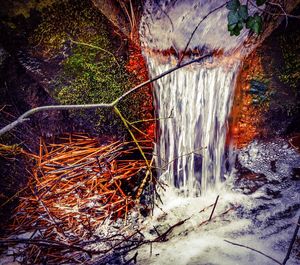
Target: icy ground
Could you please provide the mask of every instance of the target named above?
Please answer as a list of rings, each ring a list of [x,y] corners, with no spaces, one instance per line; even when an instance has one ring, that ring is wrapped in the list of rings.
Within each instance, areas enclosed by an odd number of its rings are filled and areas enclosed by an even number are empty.
[[[281,139],[275,142],[265,143],[254,142],[239,152],[238,159],[241,165],[246,167],[254,173],[262,174],[266,177],[254,193],[249,194],[246,187],[251,180],[245,180],[244,184],[240,182],[237,188],[235,185],[236,181],[234,178],[228,179],[225,185],[199,198],[179,198],[175,191],[168,189],[164,194],[162,200],[164,204],[160,205],[162,209],[156,208],[153,217],[147,219],[144,224],[148,229],[147,238],[154,238],[165,231],[171,226],[186,218],[191,217],[188,221],[174,229],[167,242],[152,244],[152,248],[148,245],[138,250],[138,264],[145,265],[149,264],[166,265],[250,265],[256,264],[263,265],[273,265],[277,263],[262,255],[251,250],[230,244],[226,240],[253,248],[262,252],[281,262],[283,261],[293,234],[300,211],[300,185],[299,176],[292,176],[294,168],[300,168],[300,154]],[[286,265],[293,265],[300,264],[300,260],[296,256],[299,252],[299,243],[294,245],[293,252]],[[216,196],[220,196],[214,215],[214,219],[207,223],[213,207],[205,208],[215,202]]]

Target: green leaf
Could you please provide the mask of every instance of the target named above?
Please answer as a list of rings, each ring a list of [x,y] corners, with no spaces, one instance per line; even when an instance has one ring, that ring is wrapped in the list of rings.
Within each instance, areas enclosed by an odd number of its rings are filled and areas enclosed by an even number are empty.
[[[251,29],[253,26],[255,22],[255,21],[254,17],[250,16],[249,16],[246,22],[246,27],[247,29]]]
[[[246,28],[247,28],[251,30],[257,34],[260,34],[262,30],[262,17],[256,14],[257,15],[251,16],[249,16],[246,22]]]
[[[244,22],[248,17],[249,16],[248,14],[248,7],[247,5],[244,5],[240,6],[240,7],[238,11],[238,15],[243,19]]]
[[[243,28],[243,23],[239,22],[239,23],[232,25],[228,25],[228,30],[230,31],[230,35],[233,36],[233,35],[237,36],[241,33],[240,32]]]
[[[235,24],[229,25],[228,23],[228,30],[229,32],[233,31],[237,24]]]
[[[240,6],[240,1],[238,0],[231,0],[226,4],[226,8],[232,11],[237,11],[237,10]]]
[[[256,34],[260,34],[262,30],[262,24],[257,22],[256,22],[253,27],[252,29]]]
[[[228,14],[228,25],[230,25],[237,24],[239,21],[239,16],[237,12],[235,11],[230,11]]]
[[[243,23],[241,22],[239,22],[236,27],[240,30],[244,29],[243,28]]]
[[[265,4],[266,0],[256,0],[256,2],[257,6],[261,6],[261,5]]]
[[[240,35],[240,31],[242,31],[237,27],[232,31],[233,35],[238,36]]]

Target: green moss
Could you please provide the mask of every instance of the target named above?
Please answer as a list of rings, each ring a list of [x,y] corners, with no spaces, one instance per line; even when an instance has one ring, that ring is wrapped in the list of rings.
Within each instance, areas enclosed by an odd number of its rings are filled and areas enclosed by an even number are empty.
[[[62,70],[58,82],[58,86],[52,95],[62,104],[110,103],[130,88],[133,87],[133,78],[125,69],[125,60],[119,56],[112,56],[111,53],[116,54],[119,46],[113,45],[117,42],[111,34],[107,21],[91,4],[85,1],[68,1],[64,0],[51,6],[48,11],[43,13],[43,21],[37,29],[31,39],[32,44],[38,45],[40,54],[47,57],[54,58],[58,56],[63,56],[66,58],[61,62]],[[107,134],[121,135],[128,134],[122,123],[112,110],[103,110],[99,109],[94,112],[88,111],[74,111],[69,113],[75,118],[79,116],[81,120],[86,121],[93,125],[99,132]],[[130,98],[120,104],[120,109],[125,117],[131,120],[139,120],[143,119],[143,114],[139,111],[139,107],[145,99],[142,94],[137,98]],[[72,40],[92,45],[100,49],[74,43]]]
[[[280,44],[282,51],[284,61],[284,65],[279,76],[280,80],[294,89],[298,87],[300,83],[300,52],[299,54],[300,46],[300,30],[296,31],[298,32],[289,33],[291,34],[281,36],[280,40]]]
[[[29,18],[32,10],[41,11],[46,8],[50,6],[54,3],[58,1],[59,0],[42,0],[44,1],[36,0],[17,0],[19,1],[13,0],[5,0],[2,6],[3,11],[7,13],[9,17],[22,16],[26,18]]]
[[[89,1],[71,0],[62,0],[56,2],[52,5],[44,10],[42,14],[42,21],[31,38],[31,43],[34,45],[38,45],[44,48],[43,51],[47,56],[61,52],[63,47],[70,38],[84,40],[94,42],[96,38],[100,43],[100,47],[108,42],[107,35],[107,24],[101,13],[94,9],[92,5]]]

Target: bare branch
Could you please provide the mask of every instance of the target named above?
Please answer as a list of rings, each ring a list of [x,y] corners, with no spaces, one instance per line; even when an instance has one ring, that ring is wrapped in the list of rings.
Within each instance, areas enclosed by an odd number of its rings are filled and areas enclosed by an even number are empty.
[[[256,8],[260,11],[269,15],[274,16],[285,16],[286,20],[289,18],[293,18],[300,19],[300,16],[298,16],[292,15],[287,13],[281,5],[277,3],[268,2],[265,4],[267,4],[279,7],[283,12],[284,13],[275,13],[267,11],[264,9],[256,5],[254,2],[250,1],[249,2],[252,6]],[[286,23],[287,25],[287,22]]]
[[[251,247],[246,246],[241,244],[235,243],[227,240],[223,240],[226,242],[233,245],[245,248],[251,250],[260,254],[268,258],[278,264],[283,265],[281,262],[266,254],[262,252]]]
[[[187,221],[191,219],[191,217],[189,217],[185,219],[178,222],[167,229],[164,233],[160,235],[155,239],[151,242],[162,242],[167,241],[167,236],[173,231],[175,227],[181,226],[183,224]]]
[[[0,130],[0,136],[9,131],[10,131],[17,126],[22,123],[29,120],[28,117],[36,113],[44,111],[59,110],[70,110],[85,109],[108,108],[113,108],[123,99],[130,94],[143,87],[179,69],[189,65],[196,62],[199,62],[213,55],[210,53],[205,55],[181,65],[178,65],[147,81],[142,83],[128,91],[112,102],[110,103],[89,104],[73,105],[57,105],[43,106],[32,109],[28,111],[23,114],[16,120],[1,129]]]
[[[40,245],[48,247],[56,247],[63,248],[71,250],[80,251],[87,252],[85,253],[92,254],[93,252],[94,251],[86,250],[78,245],[73,244],[75,245],[68,244],[61,242],[49,240],[41,239],[0,239],[0,245],[17,244],[19,243],[36,245]]]
[[[211,221],[216,207],[216,206],[218,202],[219,196],[219,194],[216,198],[212,211],[208,221]]]
[[[216,11],[224,7],[227,3],[227,0],[226,2],[212,10],[208,13],[202,18],[194,29],[184,49],[181,57],[178,63],[178,65],[180,65],[184,57],[184,55],[188,48],[194,35],[202,22],[209,16]]]
[[[61,110],[80,109],[84,109],[103,108],[111,108],[113,107],[112,103],[108,104],[94,104],[74,105],[54,105],[38,107],[30,110],[21,115],[18,119],[6,126],[0,130],[0,136],[5,133],[11,130],[18,125],[24,122],[29,120],[28,117],[38,112],[56,110]]]

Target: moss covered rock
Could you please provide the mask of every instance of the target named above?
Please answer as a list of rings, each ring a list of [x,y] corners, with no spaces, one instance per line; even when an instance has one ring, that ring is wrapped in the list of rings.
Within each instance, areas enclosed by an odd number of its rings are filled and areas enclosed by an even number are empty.
[[[61,104],[110,103],[130,88],[136,83],[135,77],[126,70],[127,52],[123,40],[113,33],[112,27],[107,19],[93,6],[91,2],[76,0],[63,0],[55,3],[43,11],[42,16],[42,21],[29,39],[32,46],[37,47],[33,50],[34,55],[49,60],[59,61],[61,68],[60,74],[55,81],[55,88],[51,95]],[[94,111],[75,111],[69,112],[80,127],[89,131],[120,136],[128,135],[127,131],[118,117],[116,117],[112,110],[98,110]],[[144,119],[145,113],[141,111],[141,107],[147,96],[140,93],[138,97],[129,98],[120,104],[120,109],[125,117],[131,121]]]

